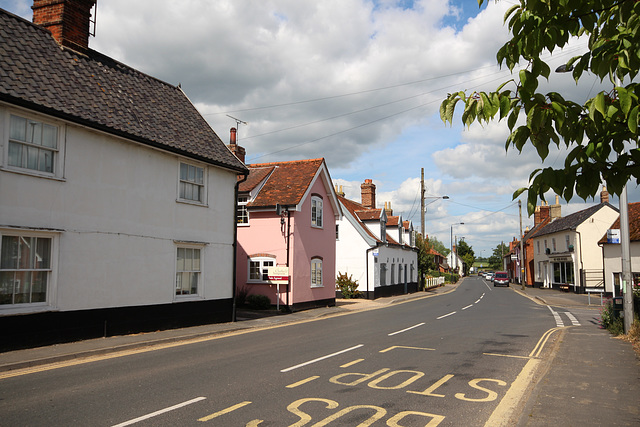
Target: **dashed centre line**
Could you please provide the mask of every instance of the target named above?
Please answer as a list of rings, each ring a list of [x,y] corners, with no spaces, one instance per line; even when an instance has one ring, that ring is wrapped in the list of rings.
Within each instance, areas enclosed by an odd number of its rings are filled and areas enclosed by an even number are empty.
[[[423,322],[416,325],[406,328],[402,330],[387,334],[389,335],[387,336],[391,336],[405,332],[410,330],[421,326],[425,324],[425,322]]]
[[[457,311],[453,311],[453,312],[446,314],[436,318],[436,320],[439,320],[455,314],[457,313]]]
[[[346,352],[354,350],[364,346],[365,345],[361,344],[356,346],[336,352],[331,354],[314,359],[310,361],[306,362],[287,368],[281,370],[282,373],[288,372],[298,368],[306,366],[322,360],[324,360],[340,354],[346,353]]]

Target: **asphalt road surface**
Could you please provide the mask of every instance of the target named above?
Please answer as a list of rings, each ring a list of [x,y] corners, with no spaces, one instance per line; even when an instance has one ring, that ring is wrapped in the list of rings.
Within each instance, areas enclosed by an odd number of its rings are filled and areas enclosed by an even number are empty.
[[[148,426],[202,425],[219,426],[321,426],[330,425],[367,426],[462,426],[495,425],[507,420],[548,348],[548,339],[558,325],[558,319],[571,323],[567,315],[539,305],[507,288],[496,288],[479,277],[468,277],[454,292],[432,298],[416,299],[378,309],[325,318],[306,322],[226,335],[206,340],[106,356],[87,363],[61,364],[51,369],[0,380],[0,426],[84,425],[99,426],[131,425]]]

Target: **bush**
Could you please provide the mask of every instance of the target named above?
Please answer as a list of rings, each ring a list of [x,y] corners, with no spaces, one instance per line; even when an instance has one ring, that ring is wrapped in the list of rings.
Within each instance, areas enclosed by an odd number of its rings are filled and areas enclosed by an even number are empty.
[[[338,275],[336,281],[336,290],[340,291],[343,298],[348,299],[354,298],[358,298],[361,294],[358,290],[358,285],[357,281],[353,280],[351,275],[347,276],[347,274],[338,272]]]
[[[241,288],[237,290],[236,295],[236,304],[237,306],[241,306],[245,305],[247,296],[247,291],[245,288]]]
[[[607,300],[602,308],[600,312],[600,325],[603,329],[607,329],[611,333],[615,335],[620,335],[624,333],[624,323],[622,318],[615,314],[615,311],[613,307],[613,303],[611,300]]]
[[[263,295],[257,294],[253,294],[247,296],[245,300],[247,305],[250,309],[261,310],[265,310],[271,308],[271,303],[269,297]]]

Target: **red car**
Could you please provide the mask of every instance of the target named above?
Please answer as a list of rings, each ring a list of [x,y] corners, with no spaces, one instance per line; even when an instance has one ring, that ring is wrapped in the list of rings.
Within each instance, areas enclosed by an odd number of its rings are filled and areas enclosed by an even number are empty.
[[[503,285],[509,287],[509,280],[508,273],[504,271],[499,271],[495,273],[495,274],[493,282],[494,286],[501,286]]]

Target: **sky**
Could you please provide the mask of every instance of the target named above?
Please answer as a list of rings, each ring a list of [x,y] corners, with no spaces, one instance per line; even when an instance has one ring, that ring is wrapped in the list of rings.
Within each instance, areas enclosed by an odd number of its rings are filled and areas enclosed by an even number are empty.
[[[420,176],[424,168],[426,203],[425,232],[450,247],[451,236],[463,237],[478,257],[489,257],[500,242],[509,242],[520,234],[518,203],[511,196],[516,189],[527,186],[530,173],[539,167],[562,166],[566,152],[552,149],[544,164],[532,148],[504,150],[508,133],[506,121],[463,128],[458,117],[452,126],[442,123],[438,108],[449,92],[460,91],[494,90],[502,83],[518,75],[497,64],[496,52],[510,38],[503,16],[514,0],[488,1],[480,8],[475,0],[215,0],[99,0],[94,37],[89,40],[90,47],[140,71],[181,88],[224,142],[229,143],[229,128],[238,126],[238,144],[246,148],[248,164],[324,157],[334,184],[341,186],[347,198],[360,202],[360,184],[371,178],[376,186],[378,208],[390,201],[393,213],[413,222],[415,230],[420,230]],[[581,104],[604,87],[595,77],[585,76],[577,86],[569,74],[552,74],[539,91],[554,90]],[[553,69],[586,50],[587,41],[579,39],[543,58]],[[31,0],[0,0],[0,7],[31,21]],[[561,199],[563,217],[600,201],[575,198],[568,203]],[[533,217],[527,217],[526,200],[522,195],[522,228],[533,227]],[[640,189],[629,184],[629,202],[640,202]],[[548,194],[546,200],[553,204],[556,196]],[[618,199],[612,196],[611,203],[618,207]]]

